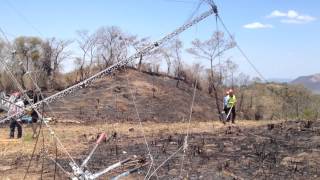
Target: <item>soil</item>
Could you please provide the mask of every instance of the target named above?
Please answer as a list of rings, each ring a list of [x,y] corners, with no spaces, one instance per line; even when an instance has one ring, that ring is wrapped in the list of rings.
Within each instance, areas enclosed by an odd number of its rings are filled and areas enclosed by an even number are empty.
[[[151,122],[144,124],[146,137],[154,162],[155,169],[180,148],[176,155],[163,164],[156,172],[158,179],[282,179],[320,179],[320,122],[289,121],[277,123],[273,121],[257,122],[239,122],[235,125],[223,125],[217,122],[193,122],[188,137],[188,146],[184,155],[183,147],[185,140],[187,123],[175,124],[175,128],[168,124],[161,124]],[[131,124],[110,124],[101,129],[107,128],[111,130],[106,134],[113,134],[113,138],[99,146],[88,164],[90,171],[96,172],[110,165],[134,155],[142,158],[151,163],[141,130],[139,125]],[[98,134],[92,133],[89,128],[84,125],[54,125],[55,129],[60,135],[67,129],[71,130],[67,133],[73,133],[73,139],[66,133],[62,138],[63,143],[68,143],[67,147],[79,165],[93,147]],[[0,172],[4,178],[15,179],[21,179],[25,172],[30,155],[30,151],[22,152],[16,151],[1,157]],[[40,177],[42,161],[39,151],[36,151],[36,155],[30,170],[29,179],[36,179]],[[43,173],[43,179],[52,179],[54,174],[54,163],[44,158]],[[127,179],[143,179],[147,173],[149,165],[147,166]],[[59,152],[58,162],[67,170],[71,171],[66,156]],[[108,179],[128,169],[130,164],[100,178]],[[60,169],[56,174],[56,179],[65,179],[66,177]],[[52,150],[48,153],[54,155],[54,148],[50,147],[50,140],[46,140],[47,148]],[[150,179],[157,179],[155,175]],[[5,149],[1,149],[2,155]],[[183,155],[184,160],[182,165]]]

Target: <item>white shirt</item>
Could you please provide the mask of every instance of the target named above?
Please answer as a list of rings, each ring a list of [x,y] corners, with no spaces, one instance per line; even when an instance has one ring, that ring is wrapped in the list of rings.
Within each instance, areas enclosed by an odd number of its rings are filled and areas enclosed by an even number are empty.
[[[15,104],[11,104],[9,108],[9,110],[7,114],[9,116],[10,116],[14,115],[23,111],[24,105],[24,104],[23,100],[18,100]]]

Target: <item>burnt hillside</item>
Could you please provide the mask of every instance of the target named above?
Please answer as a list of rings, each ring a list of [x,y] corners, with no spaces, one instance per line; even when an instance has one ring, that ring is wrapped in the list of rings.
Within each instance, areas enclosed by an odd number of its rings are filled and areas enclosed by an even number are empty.
[[[193,88],[189,85],[185,83],[181,82],[178,89],[176,86],[176,80],[168,77],[162,76],[152,75],[134,70],[128,70],[128,73],[122,72],[117,73],[113,76],[104,78],[86,88],[81,90],[73,95],[53,104],[52,105],[56,117],[60,120],[101,121],[128,121],[137,119],[136,113],[130,90],[130,87],[136,99],[137,108],[142,121],[160,121],[167,122],[187,120],[189,116],[193,92]],[[204,92],[198,90],[196,94],[195,103],[193,111],[193,120],[208,120],[217,119],[218,117],[214,103],[214,99]],[[129,81],[129,88],[128,85],[127,77]]]

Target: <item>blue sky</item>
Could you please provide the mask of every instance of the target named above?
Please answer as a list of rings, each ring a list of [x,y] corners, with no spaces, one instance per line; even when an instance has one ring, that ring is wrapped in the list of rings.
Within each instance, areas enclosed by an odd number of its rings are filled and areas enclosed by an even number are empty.
[[[320,40],[319,32],[320,28],[319,20],[320,16],[320,1],[316,0],[303,1],[299,0],[216,0],[221,16],[238,43],[256,66],[266,78],[294,78],[301,75],[320,73],[320,53],[318,44]],[[0,7],[0,27],[4,29],[10,39],[21,35],[47,37],[57,37],[63,39],[76,39],[76,30],[85,30],[93,31],[102,26],[118,26],[126,32],[155,40],[170,32],[185,22],[197,5],[198,0],[78,0],[56,0],[52,1],[30,0],[3,0]],[[213,15],[184,33],[180,37],[187,48],[194,38],[207,39],[216,28]],[[235,48],[226,55],[239,65],[239,70],[252,76],[258,76]],[[199,10],[198,15],[209,8],[204,4]],[[184,55],[185,59],[190,62],[191,55]],[[71,68],[72,61],[66,62]],[[202,62],[205,66],[208,62]]]

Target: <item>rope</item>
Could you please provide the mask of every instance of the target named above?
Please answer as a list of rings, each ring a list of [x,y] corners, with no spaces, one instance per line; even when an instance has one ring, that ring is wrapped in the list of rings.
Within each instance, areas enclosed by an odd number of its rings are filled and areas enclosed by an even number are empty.
[[[57,167],[58,167],[69,177],[70,177],[70,173],[65,170],[61,165],[61,164],[57,162],[57,161],[50,157],[47,151],[47,150],[43,153],[47,153],[45,154],[47,158],[53,162],[53,163],[57,165]]]
[[[13,75],[10,70],[7,69],[7,67],[8,67],[6,63],[1,62],[4,66],[6,71],[9,73],[10,77],[14,82],[17,86],[17,87],[19,90],[30,104],[31,105],[33,105],[33,103],[31,102],[29,97],[25,93],[23,89],[16,78]],[[45,124],[48,128],[51,134],[55,136],[55,138],[57,138],[58,142],[62,144],[60,145],[65,149],[58,137],[57,137],[51,127],[45,122],[47,121],[43,121],[43,117],[41,115],[38,110],[34,109],[37,114],[40,118]],[[70,157],[73,160],[71,156],[70,156],[68,152],[67,153]]]
[[[163,162],[158,166],[154,172],[152,172],[148,179],[149,180],[157,170],[161,167],[168,161],[173,157],[182,149],[183,149],[183,153],[179,177],[181,177],[185,157],[185,153],[188,145],[188,140],[190,125],[192,117],[192,111],[194,103],[196,91],[197,78],[196,80],[196,84],[194,86],[194,91],[193,96],[190,113],[188,126],[187,133],[187,134],[184,141],[184,145],[182,146],[175,152],[170,156]],[[217,34],[218,36],[218,49],[220,73],[220,82],[221,80],[221,63],[219,41],[219,34]],[[218,14],[216,14],[216,21],[217,33],[219,33],[218,22]],[[229,111],[227,118],[229,116],[232,108]]]
[[[181,150],[182,150],[184,146],[182,145],[178,150],[171,155],[157,167],[151,174],[147,180],[149,180],[159,169],[160,168],[165,164],[173,157]]]
[[[186,29],[197,23],[203,19],[207,17],[212,14],[212,11],[208,11],[200,16],[189,23],[177,29],[177,30],[156,42],[153,45],[146,48],[144,50],[142,53],[144,53],[160,45],[167,40],[168,40],[182,32]],[[45,125],[46,125],[50,132],[56,139],[56,140],[73,162],[76,164],[70,155],[66,150],[62,144],[60,140],[56,135],[50,126],[44,121]],[[134,94],[133,95],[132,89],[130,89],[133,99],[133,101],[138,118],[140,123],[140,127],[142,128],[142,124],[139,113],[136,106]],[[92,82],[97,77],[103,76],[105,72],[110,69],[113,70],[110,68],[105,71],[100,72],[102,73],[97,73],[97,75],[88,80],[85,81],[87,82]],[[153,163],[153,157],[150,152],[149,146],[146,139],[144,132],[144,130],[142,129],[144,137],[144,139],[146,143],[152,163],[149,170],[149,172],[151,168]],[[125,64],[135,58],[135,56],[132,56],[131,60],[130,58],[120,63],[114,65],[113,68],[117,68],[117,66],[121,67],[121,65]],[[24,93],[22,88],[19,88],[22,94],[28,98],[28,96]],[[15,78],[14,77],[10,71],[11,78]],[[16,79],[15,82],[18,86],[19,84],[17,80]],[[39,116],[40,116],[39,112],[35,109],[35,110]],[[129,86],[128,76],[127,74],[127,81]],[[157,169],[151,174],[153,175],[156,171]],[[33,104],[29,102],[32,106],[34,106]],[[43,118],[41,116],[42,120],[43,122]],[[150,173],[148,172],[147,176]]]
[[[192,118],[192,113],[195,99],[197,83],[197,79],[196,79],[194,87],[193,96],[190,111],[188,126],[187,131],[187,135],[185,136],[184,145],[183,145],[175,152],[171,155],[156,168],[151,174],[148,179],[149,180],[157,171],[160,168],[173,157],[181,150],[183,149],[184,153],[182,158],[182,162],[180,172],[180,177],[182,171],[184,158],[185,156],[185,152],[188,146],[188,139],[190,126]]]
[[[33,104],[30,100],[30,99],[27,94],[26,95],[23,89],[18,81],[14,76],[10,70],[9,71],[7,63],[1,60],[0,61],[0,62],[4,68],[7,73],[8,73],[10,77],[14,82],[19,90],[29,103],[30,105],[34,105]],[[63,145],[60,140],[55,134],[51,127],[49,126],[47,122],[43,121],[43,116],[37,111],[39,110],[34,109],[38,116],[41,117],[42,120],[45,124],[49,130],[51,134],[52,135],[56,138],[59,144],[72,161],[77,165],[71,156],[67,151]],[[43,98],[44,98],[42,92],[41,94],[41,89],[39,87],[34,81],[31,76],[31,78],[32,80],[38,90],[39,90],[42,97]],[[49,104],[48,107],[50,107]],[[52,109],[51,110],[53,113]]]
[[[47,101],[50,103],[57,100],[69,95],[70,94],[82,88],[84,88],[95,81],[101,78],[102,76],[109,75],[114,71],[118,69],[123,67],[129,63],[134,61],[134,60],[142,55],[145,55],[157,48],[178,35],[193,26],[200,22],[211,15],[215,12],[215,9],[210,9],[199,16],[195,18],[191,21],[181,26],[172,32],[168,34],[162,38],[149,45],[148,44],[145,48],[129,57],[118,62],[101,71],[82,81],[70,87],[51,96],[33,105],[34,108],[36,108],[45,101]],[[17,113],[0,121],[0,123],[6,121],[10,118],[23,115],[21,114],[23,113]]]
[[[31,103],[28,96],[25,94],[23,89],[20,84],[19,84],[17,80],[13,75],[9,69],[8,71],[7,64],[1,60],[0,62],[4,68],[7,73],[8,73],[11,79],[12,80],[13,80],[20,92],[21,93],[23,94],[28,102]],[[36,142],[34,146],[30,160],[28,164],[27,170],[25,174],[23,179],[25,179],[29,171],[33,157],[38,143],[39,137],[42,127],[42,120],[40,126],[39,131],[37,137]],[[37,112],[38,114],[39,116],[39,112]]]
[[[154,111],[155,107],[154,98],[153,99],[152,97],[151,104],[150,114],[153,114],[151,115],[155,114]],[[156,75],[152,74],[152,79],[153,93],[153,97],[156,95],[154,95],[155,93],[155,76]],[[157,174],[155,174],[157,179],[158,180],[159,178]],[[154,165],[153,168],[154,169],[155,169]]]
[[[135,99],[136,99],[136,98],[133,92],[131,87],[129,85],[129,80],[128,73],[126,73],[127,86],[131,95],[133,104],[134,104],[134,107],[136,115],[139,121],[139,125],[142,133],[143,135],[144,140],[148,153],[149,158],[150,156],[151,161],[147,174],[144,179],[146,179],[146,178],[149,174],[152,167],[153,167],[154,161],[153,157],[150,150],[149,145],[147,141],[145,133],[143,127],[139,112],[137,107]],[[125,67],[125,71],[127,72],[127,70]]]
[[[41,172],[41,176],[40,175],[41,179],[40,177],[41,180],[43,179],[42,176],[43,177],[44,163],[44,156],[42,156]],[[44,137],[43,130],[41,130],[42,140],[42,153],[44,150],[45,146]]]
[[[30,98],[25,93],[23,89],[18,81],[14,76],[10,70],[8,68],[6,63],[1,60],[0,61],[0,62],[4,68],[7,73],[8,73],[10,77],[14,82],[22,95],[24,96],[31,106],[34,105],[30,100]],[[44,122],[44,123],[50,132],[53,137],[54,135],[54,137],[65,152],[71,160],[72,161],[77,165],[69,153],[65,148],[58,137],[56,135],[52,129],[46,121],[44,121],[43,121],[43,117],[41,115],[38,110],[34,109],[38,116],[40,117],[41,121]]]
[[[2,28],[0,26],[0,31],[7,42],[10,42],[6,34]]]
[[[190,22],[188,21],[192,21],[191,20],[199,10],[201,6],[204,1],[205,0],[199,0],[199,2],[192,13],[190,15],[186,21],[185,23]]]
[[[190,126],[192,118],[192,116],[193,108],[196,94],[197,84],[197,80],[199,79],[196,79],[194,87],[192,101],[190,110],[189,119],[188,125],[187,132],[184,143],[183,153],[182,158],[180,172],[179,178],[181,176],[184,164],[185,154],[186,151],[188,146],[188,141]]]
[[[26,73],[30,78],[35,87],[36,87],[37,91],[39,91],[41,98],[42,99],[44,99],[44,96],[42,92],[40,87],[39,87],[34,79],[33,79],[31,74],[30,73]],[[0,27],[0,30],[5,38],[9,46],[12,46],[8,38],[2,29]],[[48,102],[45,102],[48,107],[50,112],[51,112],[53,116],[56,116],[54,112]],[[28,72],[28,70],[23,64],[21,60],[20,63],[21,61],[21,66],[23,67],[26,72]]]
[[[41,36],[43,36],[43,34],[30,22],[28,18],[21,13],[9,0],[5,0],[6,4],[16,13],[18,14],[18,17],[19,15],[21,19],[25,21],[25,23],[26,23],[35,31]]]
[[[37,135],[35,145],[34,145],[30,160],[29,161],[26,172],[24,176],[23,180],[25,180],[29,171],[33,157],[34,157],[35,152],[38,142],[40,136],[40,132],[42,128],[42,121],[41,121],[38,134]]]
[[[58,150],[56,140],[55,142],[55,162],[57,162],[58,154]],[[57,163],[55,163],[54,172],[54,180],[56,179],[57,167]]]
[[[40,88],[32,77],[30,73],[28,73],[28,75],[36,88],[39,92],[42,99],[44,99],[44,96]],[[58,140],[58,141],[69,157],[73,162],[77,165],[71,156],[64,147],[59,139]],[[45,102],[46,104],[53,116],[57,116],[56,115],[53,110],[50,104],[46,101]],[[55,134],[53,130],[50,128],[51,129],[50,131],[51,135],[53,133]],[[25,70],[26,70],[25,66],[23,65],[22,65]],[[55,172],[56,170],[56,165],[58,164],[55,164]],[[46,122],[44,123],[48,126],[49,126]],[[54,136],[57,138],[59,138],[56,135]],[[114,88],[112,87],[110,88],[108,89],[110,89]],[[44,117],[42,113],[42,118]],[[57,145],[56,146],[57,148]]]
[[[40,87],[39,87],[34,79],[33,79],[31,74],[30,73],[26,73],[30,78],[35,87],[36,87],[37,91],[39,91],[39,93],[41,97],[41,99],[44,99],[44,96],[42,92]],[[48,102],[45,102],[45,103],[49,109],[49,110],[52,114],[53,116],[57,116],[56,115],[53,110],[51,106]],[[23,67],[26,72],[27,70],[26,68],[23,64],[23,63],[21,63],[22,65],[21,66]]]
[[[36,88],[39,93],[41,97],[41,99],[44,99],[44,96],[40,88],[37,84],[35,80],[33,79],[31,74],[29,73],[26,74],[30,77],[30,78],[32,82]],[[49,103],[47,102],[45,102],[46,104],[53,116],[57,116],[56,115],[53,110]],[[43,167],[44,159],[42,161],[41,174],[41,178],[42,180]],[[44,150],[44,140],[43,129],[42,131],[43,145],[42,150]],[[44,116],[44,105],[43,103],[42,116],[43,118]],[[56,174],[57,167],[57,163],[55,163],[55,167],[54,174],[55,172]],[[26,67],[25,67],[22,62],[21,65],[24,69],[26,71],[27,71]],[[55,142],[56,150],[56,159],[57,157],[57,145]],[[6,38],[8,42],[9,43],[10,43],[7,38]],[[55,178],[55,174],[54,175],[54,180]]]
[[[222,72],[221,68],[222,70],[221,61],[220,46],[220,39],[218,19],[218,14],[216,14],[215,18],[216,24],[216,28],[217,38],[218,42],[217,40],[218,45],[217,43],[218,54],[219,70],[219,84],[222,84]]]
[[[241,47],[240,47],[238,43],[235,43],[235,44],[237,48],[246,60],[250,65],[262,79],[266,82],[269,82],[266,79],[258,69],[252,62],[249,58],[244,52]],[[228,29],[220,16],[221,15],[217,15],[217,17],[221,23],[223,27],[231,39],[235,39],[234,38]]]
[[[45,147],[45,141],[43,132],[43,128],[41,131],[42,139],[42,157],[41,172],[41,180],[42,180],[44,165],[44,154],[43,156]],[[42,110],[42,118],[44,115],[44,105],[43,103]]]
[[[262,74],[250,59],[243,50],[238,43],[235,43],[235,44],[237,48],[241,54],[253,69],[260,77],[265,83],[269,83],[269,82]],[[222,25],[225,30],[229,36],[230,38],[234,39],[228,28],[227,28],[225,24],[219,14],[218,17],[218,18]],[[270,89],[267,85],[267,89],[268,89],[272,92],[270,93],[276,94],[276,95],[281,97],[281,94],[277,93],[277,91],[274,91],[271,87]],[[281,116],[276,114],[273,115],[277,116],[280,120],[281,118]]]

